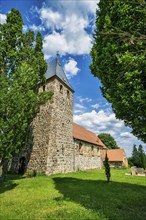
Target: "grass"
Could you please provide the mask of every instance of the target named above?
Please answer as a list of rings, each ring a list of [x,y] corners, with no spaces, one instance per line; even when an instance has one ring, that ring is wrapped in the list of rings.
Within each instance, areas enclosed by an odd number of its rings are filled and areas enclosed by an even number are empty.
[[[1,209],[0,216],[0,220],[75,220],[142,220],[146,219],[146,177],[130,176],[125,176],[126,170],[113,170],[111,172],[112,177],[110,183],[107,183],[105,177],[104,170],[79,172],[73,173],[48,176],[39,176],[32,178],[26,178],[19,176],[9,175],[6,180],[7,181],[1,183],[0,190],[1,195],[0,200]]]

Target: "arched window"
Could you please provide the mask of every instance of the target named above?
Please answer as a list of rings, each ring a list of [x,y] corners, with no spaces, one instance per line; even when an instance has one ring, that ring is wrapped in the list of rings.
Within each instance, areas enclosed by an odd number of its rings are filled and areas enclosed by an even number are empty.
[[[19,174],[23,175],[25,171],[26,167],[26,158],[25,157],[21,157],[19,160],[18,174]]]
[[[45,91],[45,85],[43,85],[43,91]]]
[[[63,88],[62,84],[61,86],[60,84],[60,92],[62,92]]]
[[[79,154],[82,155],[83,155],[83,146],[82,148],[83,145],[80,141],[79,146]]]
[[[67,90],[67,95],[68,99],[70,94],[69,91],[70,90]]]
[[[80,141],[79,146],[79,151],[80,151],[82,147],[82,143]]]

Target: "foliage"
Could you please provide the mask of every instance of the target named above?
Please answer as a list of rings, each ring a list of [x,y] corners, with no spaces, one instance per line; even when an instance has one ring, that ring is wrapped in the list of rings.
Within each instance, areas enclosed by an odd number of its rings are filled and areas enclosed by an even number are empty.
[[[25,174],[25,176],[29,178],[34,177],[36,177],[37,173],[37,171],[35,170],[27,170]]]
[[[145,170],[146,168],[146,154],[144,153],[143,146],[141,145],[139,145],[138,149],[140,160],[140,167],[144,168]]]
[[[109,160],[106,152],[105,161],[104,159],[105,173],[107,178],[107,182],[110,182],[110,176],[111,178],[110,169]]]
[[[119,148],[116,142],[112,136],[110,134],[106,133],[102,133],[97,136],[100,138],[100,139],[105,145],[108,149],[119,149]]]
[[[47,64],[45,60],[42,51],[42,38],[40,33],[37,33],[35,40],[34,34],[31,30],[24,34],[22,30],[23,21],[20,14],[18,10],[12,9],[10,13],[7,15],[7,19],[6,24],[1,25],[0,40],[1,47],[0,56],[0,62],[1,66],[0,73],[0,139],[0,160],[3,165],[4,160],[8,159],[12,157],[20,151],[31,136],[31,123],[33,119],[36,115],[39,110],[39,106],[47,101],[52,95],[51,93],[47,92],[38,93],[39,86],[45,82],[45,78],[44,75],[47,69]]]
[[[132,157],[134,166],[135,166],[139,167],[140,163],[140,160],[139,153],[135,144],[133,146]]]
[[[27,170],[23,176],[24,177],[29,178],[39,176],[46,176],[45,172],[41,172],[36,170],[31,170],[27,169]]]
[[[0,190],[1,196],[1,206],[0,219],[5,220],[15,219],[16,220],[24,219],[31,220],[35,219],[56,220],[60,219],[69,220],[90,220],[97,219],[95,220],[119,219],[121,220],[126,219],[131,220],[135,219],[140,220],[146,219],[145,204],[145,177],[129,176],[125,176],[125,172],[130,171],[123,169],[111,169],[112,175],[112,182],[109,184],[105,184],[106,178],[104,172],[104,168],[100,170],[96,170],[72,173],[47,176],[37,176],[34,178],[23,178],[20,176],[7,176],[10,178],[1,184]]]
[[[134,166],[133,162],[133,158],[132,157],[128,157],[130,158],[126,158],[128,159],[128,163],[129,167],[130,167]]]
[[[128,158],[128,162],[131,166],[132,165],[143,168],[145,169],[146,167],[146,156],[143,150],[143,146],[141,145],[139,145],[138,150],[135,144],[133,147],[132,156],[133,157]]]
[[[146,0],[123,0],[125,1],[117,0],[110,1],[104,0],[100,0],[99,5],[99,9],[97,10],[96,29],[95,36],[94,34],[95,41],[91,51],[92,63],[90,67],[93,74],[101,80],[102,84],[102,88],[101,88],[103,96],[112,104],[112,108],[118,119],[124,120],[125,125],[132,128],[132,133],[146,143],[146,70],[146,21]]]

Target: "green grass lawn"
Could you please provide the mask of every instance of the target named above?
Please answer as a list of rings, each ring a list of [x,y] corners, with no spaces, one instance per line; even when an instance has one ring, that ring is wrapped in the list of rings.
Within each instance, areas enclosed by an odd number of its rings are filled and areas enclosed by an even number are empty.
[[[79,172],[73,173],[48,176],[39,176],[31,178],[26,178],[19,176],[8,176],[6,181],[0,184],[0,209],[0,220],[67,220],[138,220],[142,220],[146,219],[146,177],[130,176],[125,176],[126,170],[113,170],[111,172],[111,182],[107,184],[105,176],[104,170]]]

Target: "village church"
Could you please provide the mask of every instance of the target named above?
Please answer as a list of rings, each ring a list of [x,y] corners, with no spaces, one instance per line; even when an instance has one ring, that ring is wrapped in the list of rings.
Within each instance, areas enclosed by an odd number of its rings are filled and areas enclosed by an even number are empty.
[[[102,150],[106,148],[105,146],[97,136],[96,134],[92,132],[87,130],[81,126],[77,124],[73,123],[73,97],[74,91],[70,84],[62,67],[58,58],[58,56],[48,64],[48,69],[46,73],[46,83],[44,86],[40,87],[39,92],[44,91],[52,91],[54,95],[51,102],[49,101],[44,105],[41,106],[39,112],[36,117],[33,121],[32,126],[32,140],[22,151],[19,155],[13,158],[11,166],[11,171],[23,173],[27,170],[35,170],[44,173],[48,175],[56,173],[62,173],[80,170],[94,169],[101,168],[103,165]]]

